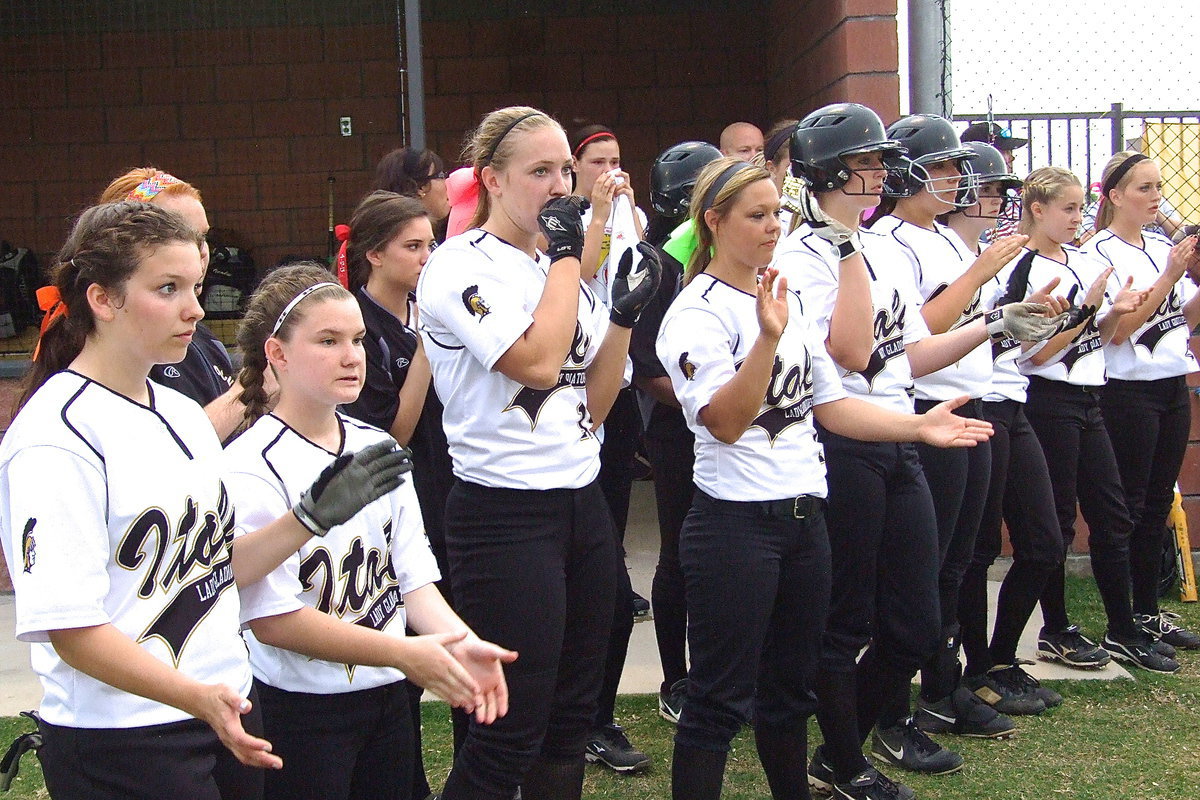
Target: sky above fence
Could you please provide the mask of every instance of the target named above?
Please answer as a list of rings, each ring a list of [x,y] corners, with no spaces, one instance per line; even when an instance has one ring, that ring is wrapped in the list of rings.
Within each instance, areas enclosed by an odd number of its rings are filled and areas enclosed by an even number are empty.
[[[951,0],[953,112],[957,113],[986,113],[988,93],[992,94],[996,113],[1106,110],[1115,101],[1130,109],[1200,110],[1200,5],[1196,0],[1140,0],[1134,3],[1099,0]]]

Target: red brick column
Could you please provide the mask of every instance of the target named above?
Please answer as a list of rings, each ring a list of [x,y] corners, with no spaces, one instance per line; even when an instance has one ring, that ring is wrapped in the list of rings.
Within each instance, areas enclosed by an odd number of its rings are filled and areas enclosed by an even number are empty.
[[[768,107],[773,118],[799,117],[827,103],[851,101],[864,104],[876,110],[887,124],[899,117],[898,49],[896,19],[897,0],[774,0],[770,3],[767,86]]]

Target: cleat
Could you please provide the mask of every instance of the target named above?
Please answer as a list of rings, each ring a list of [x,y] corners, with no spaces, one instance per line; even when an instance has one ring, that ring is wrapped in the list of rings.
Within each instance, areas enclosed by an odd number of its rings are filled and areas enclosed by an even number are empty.
[[[1071,625],[1061,632],[1051,632],[1043,629],[1039,635],[1037,649],[1038,658],[1059,662],[1071,667],[1083,669],[1096,669],[1107,665],[1111,660],[1110,653],[1083,635],[1077,625]]]
[[[1123,641],[1109,634],[1104,637],[1103,644],[1113,657],[1119,661],[1150,671],[1160,673],[1174,673],[1180,669],[1180,664],[1172,658],[1163,655],[1154,649],[1152,640],[1149,635],[1142,633],[1136,639]]]
[[[886,764],[914,772],[932,775],[941,775],[956,772],[962,768],[964,760],[960,754],[943,747],[918,728],[911,717],[899,724],[888,728],[876,727],[872,737],[871,755]]]
[[[918,698],[915,722],[926,733],[946,733],[975,738],[1003,738],[1015,734],[1015,727],[1009,718],[1000,714],[966,687],[959,687],[949,696],[938,701],[929,701],[923,698]]]
[[[588,762],[599,762],[617,772],[624,773],[637,771],[650,765],[650,758],[644,753],[632,746],[621,727],[610,723],[599,730],[593,731],[586,744],[585,757]]]

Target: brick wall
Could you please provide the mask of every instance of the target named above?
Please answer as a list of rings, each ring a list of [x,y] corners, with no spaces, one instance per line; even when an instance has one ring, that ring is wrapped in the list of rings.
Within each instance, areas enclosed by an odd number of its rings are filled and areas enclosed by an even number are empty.
[[[47,254],[59,247],[72,216],[94,199],[111,178],[133,166],[156,164],[194,183],[204,194],[212,225],[237,230],[265,264],[287,253],[324,255],[327,223],[327,177],[335,176],[338,208],[346,214],[362,192],[376,157],[397,143],[398,115],[394,30],[384,26],[363,26],[348,30],[311,26],[169,31],[113,31],[82,34],[47,33],[6,40],[0,50],[0,112],[9,123],[0,127],[3,164],[0,168],[0,236]],[[338,117],[353,116],[354,137],[338,136]]]
[[[377,23],[331,27],[320,24],[151,31],[38,32],[0,39],[0,149],[0,236],[49,256],[61,244],[72,217],[95,198],[109,179],[131,167],[153,163],[190,181],[202,190],[212,225],[236,231],[264,266],[288,254],[323,256],[326,249],[328,176],[334,176],[337,220],[344,221],[369,185],[377,158],[400,143],[396,26]],[[423,25],[429,144],[455,163],[465,132],[488,110],[514,102],[544,107],[570,127],[602,121],[617,130],[635,187],[643,197],[650,163],[661,148],[685,138],[715,139],[723,125],[739,118],[767,124],[766,52],[759,44],[763,3],[664,3],[662,13],[588,14],[581,9],[579,15],[452,19],[437,14]],[[352,116],[353,136],[339,136],[338,118]]]
[[[732,9],[640,14],[536,17],[458,21],[428,21],[423,28],[427,93],[427,130],[431,148],[452,159],[462,147],[463,135],[485,112],[510,103],[532,104],[554,114],[568,129],[592,122],[606,123],[618,133],[623,161],[645,208],[649,165],[663,148],[683,139],[715,140],[726,123],[743,119],[766,125],[765,54],[758,43],[761,33],[758,3],[747,3]]]
[[[768,55],[767,91],[768,105],[775,118],[799,118],[813,109],[829,103],[851,101],[872,107],[887,124],[899,118],[898,46],[896,22],[897,0],[771,0],[769,17],[773,24],[768,30]]]

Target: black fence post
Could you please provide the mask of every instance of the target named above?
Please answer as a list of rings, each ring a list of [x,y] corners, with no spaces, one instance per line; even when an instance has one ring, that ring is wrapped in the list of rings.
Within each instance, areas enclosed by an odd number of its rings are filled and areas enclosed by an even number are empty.
[[[1124,149],[1123,117],[1123,104],[1118,102],[1111,104],[1111,128],[1112,154],[1116,154]]]

